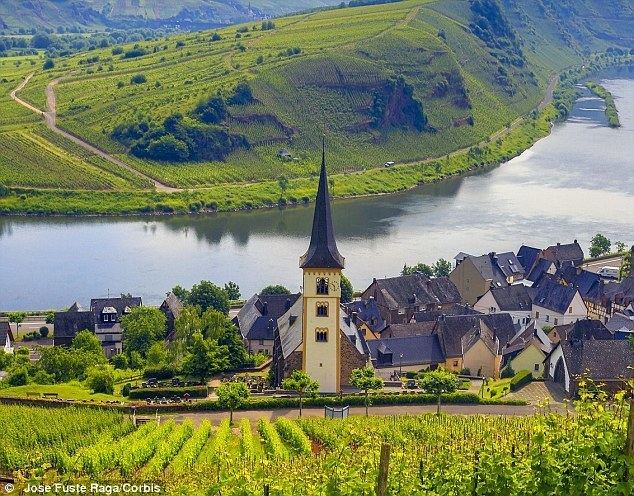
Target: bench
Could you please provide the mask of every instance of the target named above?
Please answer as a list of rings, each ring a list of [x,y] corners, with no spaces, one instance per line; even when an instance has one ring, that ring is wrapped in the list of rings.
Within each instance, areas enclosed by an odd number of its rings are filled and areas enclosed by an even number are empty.
[[[29,398],[38,398],[40,397],[40,393],[36,392],[26,392],[26,397]]]
[[[60,394],[56,393],[44,392],[46,393],[42,393],[42,397],[45,398],[58,398]]]

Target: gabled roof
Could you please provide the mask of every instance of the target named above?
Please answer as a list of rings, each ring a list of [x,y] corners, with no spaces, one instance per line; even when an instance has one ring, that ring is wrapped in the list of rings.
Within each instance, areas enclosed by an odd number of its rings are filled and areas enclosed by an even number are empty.
[[[95,323],[95,319],[93,313],[90,311],[69,311],[67,312],[56,312],[54,318],[54,336],[56,339],[61,338],[74,338],[77,333],[83,330],[87,330],[94,331]]]
[[[630,378],[634,376],[632,366],[634,362],[634,354],[627,340],[584,340],[572,342],[568,341],[560,343],[569,374],[573,377],[586,377],[595,381],[608,380],[614,380],[624,378]]]
[[[169,292],[161,305],[161,309],[169,310],[176,320],[179,316],[183,308],[183,305],[179,298],[173,293]]]
[[[8,319],[4,318],[0,318],[0,348],[4,347],[6,342],[7,334],[12,343],[14,342],[14,338],[10,326]]]
[[[543,257],[555,262],[561,263],[570,262],[574,263],[576,265],[582,262],[584,258],[584,253],[576,239],[574,242],[569,244],[562,244],[558,243],[555,245],[549,246],[543,253]]]
[[[533,305],[541,307],[555,312],[559,314],[564,314],[569,307],[578,291],[575,287],[565,286],[556,282],[552,277],[543,277],[536,288],[533,297]]]
[[[289,295],[260,295],[256,294],[251,297],[240,310],[234,320],[236,323],[244,339],[260,339],[273,340],[277,321],[283,314],[289,310],[301,295],[300,293]]]
[[[509,312],[514,311],[530,311],[532,308],[532,299],[528,288],[521,284],[516,285],[506,286],[499,288],[492,288],[490,291],[493,297],[501,311]]]
[[[497,314],[483,315],[451,316],[441,317],[437,322],[434,333],[438,334],[441,346],[446,357],[457,357],[462,355],[462,337],[479,326],[482,320],[499,341],[501,347],[507,344],[510,339],[516,334],[516,329],[511,316],[507,313],[495,313]]]
[[[605,325],[608,330],[612,332],[621,331],[634,331],[634,318],[631,318],[623,314],[615,313]]]
[[[375,333],[381,331],[386,325],[385,321],[381,315],[380,310],[374,298],[372,297],[366,299],[356,300],[345,305],[346,311],[351,318],[355,313],[357,318],[356,325],[365,324]]]
[[[447,277],[431,278],[419,273],[408,275],[382,279],[375,279],[373,283],[384,298],[390,310],[422,305],[442,305],[454,303],[461,303],[462,299],[456,285]]]
[[[376,368],[386,367],[418,365],[437,364],[444,362],[445,358],[443,354],[439,342],[437,335],[428,335],[376,340],[366,342],[373,362]],[[379,354],[385,355],[391,355],[391,363],[380,363]]]
[[[112,308],[120,315],[125,314],[126,309],[136,307],[142,305],[142,299],[139,297],[114,297],[112,298],[101,298],[91,299],[90,305],[90,309],[93,313],[96,316],[100,315],[105,308]]]
[[[518,251],[517,255],[517,259],[524,269],[524,271],[527,275],[531,271],[541,252],[541,249],[532,247],[526,245],[522,245]]]
[[[507,344],[503,349],[502,354],[505,355],[514,354],[525,349],[532,344],[533,344],[545,354],[550,353],[553,347],[553,344],[546,334],[540,329],[536,327],[534,321],[533,323],[517,333]]]
[[[572,324],[568,328],[564,328],[563,332],[564,336],[560,335],[561,338],[569,341],[576,340],[588,340],[592,339],[597,340],[610,340],[614,339],[614,335],[600,320],[586,319],[581,319]]]
[[[288,311],[281,316],[277,321],[280,343],[284,359],[288,358],[302,343],[302,326],[303,304],[303,298],[298,298]]]
[[[424,322],[435,321],[443,315],[447,316],[454,315],[480,315],[481,313],[467,305],[459,304],[449,304],[440,309],[425,311],[415,312],[414,317],[414,322]]]
[[[576,287],[579,291],[582,298],[587,298],[587,297],[600,299],[603,286],[603,282],[601,278],[598,274],[582,269],[581,269],[569,264],[565,264],[557,270],[555,277],[563,281],[568,285]]]
[[[490,352],[495,355],[499,354],[500,349],[499,340],[481,319],[478,323],[461,338],[462,355],[463,355],[474,346],[477,342],[482,341]]]
[[[340,269],[344,268],[345,260],[343,256],[339,253],[336,243],[331,213],[325,157],[325,143],[322,149],[322,161],[317,194],[316,198],[313,222],[311,238],[308,250],[300,259],[300,268],[336,268]]]
[[[538,283],[548,272],[548,270],[552,267],[553,263],[552,261],[542,258],[540,260],[539,258],[526,278],[534,283]]]
[[[420,323],[392,324],[386,327],[380,332],[380,335],[383,339],[387,337],[391,339],[396,338],[406,337],[431,334],[436,324],[436,321],[427,321]]]

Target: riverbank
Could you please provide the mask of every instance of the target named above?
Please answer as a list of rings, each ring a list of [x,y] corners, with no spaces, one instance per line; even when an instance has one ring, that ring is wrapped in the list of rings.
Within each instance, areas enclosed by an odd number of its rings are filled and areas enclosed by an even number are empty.
[[[229,184],[208,188],[170,193],[139,191],[116,192],[108,191],[77,191],[43,190],[16,188],[0,194],[0,215],[162,215],[243,210],[308,203],[314,195],[316,184],[313,178],[290,179],[284,198],[280,198],[278,181],[244,184]],[[557,112],[550,103],[542,112],[525,118],[502,136],[481,146],[477,146],[440,158],[417,163],[331,176],[331,188],[335,197],[342,198],[392,193],[412,188],[422,184],[437,182],[450,177],[503,163],[517,156],[548,134]]]
[[[616,128],[621,126],[617,108],[612,93],[595,81],[587,81],[584,85],[598,97],[604,100],[606,106],[605,113],[610,127]]]

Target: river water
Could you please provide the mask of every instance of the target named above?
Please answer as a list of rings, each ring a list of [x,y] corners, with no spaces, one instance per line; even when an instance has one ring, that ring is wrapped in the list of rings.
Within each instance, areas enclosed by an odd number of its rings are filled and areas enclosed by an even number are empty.
[[[631,72],[609,73],[600,81],[614,94],[622,125],[621,129],[608,128],[603,111],[604,103],[587,92],[578,100],[568,121],[555,127],[552,134],[515,159],[495,169],[392,195],[334,202],[333,217],[340,251],[346,258],[346,273],[357,289],[365,288],[376,277],[397,275],[404,263],[432,262],[441,257],[450,259],[460,251],[476,254],[517,249],[523,243],[539,247],[578,239],[586,251],[592,235],[600,231],[614,241],[634,242],[634,77]],[[237,282],[246,297],[270,283],[280,283],[297,292],[302,280],[297,258],[307,249],[313,205],[292,208],[208,215],[150,218],[0,218],[0,310],[62,308],[76,301],[86,305],[90,298],[127,292],[142,296],[146,304],[157,304],[176,283],[187,287],[205,278],[222,284],[229,280]]]

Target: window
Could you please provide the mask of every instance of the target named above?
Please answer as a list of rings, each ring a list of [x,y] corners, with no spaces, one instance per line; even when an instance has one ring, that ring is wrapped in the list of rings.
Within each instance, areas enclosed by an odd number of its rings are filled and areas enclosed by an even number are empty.
[[[549,322],[549,315],[546,315],[545,320],[547,322]]]
[[[405,309],[403,308],[399,308],[398,310],[398,314],[400,315],[404,315],[405,313]]]
[[[535,372],[539,371],[539,364],[537,363],[535,364],[534,365],[534,371],[537,371]]]
[[[259,345],[264,345],[264,339],[259,339]]]
[[[316,316],[321,317],[327,317],[328,315],[328,303],[324,302],[318,302],[316,308]]]
[[[540,315],[538,311],[536,311],[535,316],[536,319],[539,319],[539,315]]]
[[[458,367],[458,360],[454,360],[453,363],[453,367]]]
[[[317,329],[316,330],[316,336],[315,338],[316,342],[327,342],[328,340],[328,330],[326,329],[319,328]]]
[[[555,318],[554,321],[554,325],[557,326],[558,324],[558,318]]]
[[[569,307],[569,313],[572,314],[573,312],[573,307],[571,307],[573,306]]]
[[[103,322],[108,322],[108,314],[103,314]]]
[[[325,295],[329,294],[329,291],[328,278],[318,278],[316,282],[316,293],[321,295]]]

